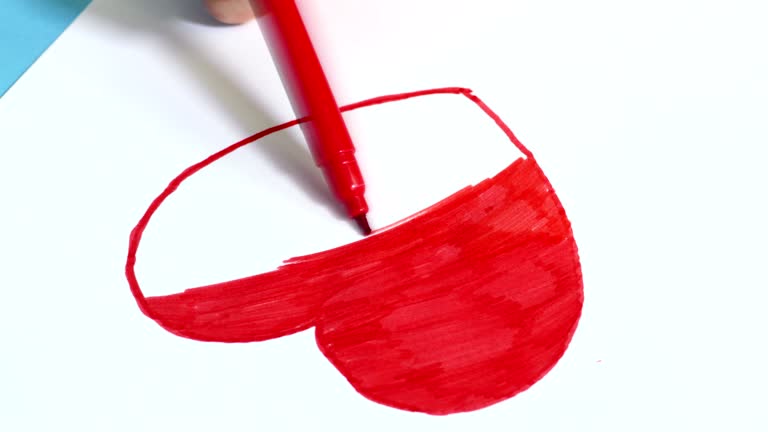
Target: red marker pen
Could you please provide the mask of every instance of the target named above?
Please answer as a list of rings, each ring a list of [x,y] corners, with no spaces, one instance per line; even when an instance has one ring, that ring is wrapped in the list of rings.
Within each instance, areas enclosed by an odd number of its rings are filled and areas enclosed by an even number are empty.
[[[260,20],[262,30],[297,117],[308,117],[309,121],[302,124],[302,129],[317,165],[322,168],[327,181],[335,195],[343,204],[349,217],[354,218],[365,235],[370,234],[371,230],[366,217],[368,207],[364,197],[365,187],[361,172],[354,155],[355,148],[336,101],[297,6],[294,0],[250,0],[254,10],[260,10],[264,15]]]

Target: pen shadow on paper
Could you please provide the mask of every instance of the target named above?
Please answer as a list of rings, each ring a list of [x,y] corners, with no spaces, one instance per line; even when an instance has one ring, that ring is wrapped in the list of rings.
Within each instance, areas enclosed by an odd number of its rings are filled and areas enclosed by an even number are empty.
[[[90,11],[114,25],[155,37],[159,41],[168,45],[176,55],[179,62],[209,94],[212,106],[216,106],[237,122],[243,130],[243,138],[255,132],[275,125],[279,122],[270,116],[260,102],[246,95],[241,84],[225,70],[218,66],[171,24],[175,21],[185,21],[208,26],[223,26],[208,15],[201,0],[133,0],[129,2],[121,0],[95,0]],[[336,218],[345,219],[343,213],[332,198],[321,174],[304,144],[286,137],[282,140],[261,143],[251,148],[264,154],[304,192],[315,201],[327,207]],[[274,67],[271,62],[264,67]]]

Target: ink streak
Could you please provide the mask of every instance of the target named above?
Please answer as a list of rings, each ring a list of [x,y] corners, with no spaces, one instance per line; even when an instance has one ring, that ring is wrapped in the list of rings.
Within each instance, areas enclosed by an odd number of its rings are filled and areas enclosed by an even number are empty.
[[[444,88],[371,99],[341,108],[345,111],[434,94],[462,94],[484,111],[525,155],[496,176],[458,192],[430,208],[358,242],[312,255],[291,259],[275,271],[166,296],[144,297],[133,269],[141,236],[155,211],[186,179],[232,152],[267,135],[300,124],[304,118],[276,126],[222,150],[181,173],[150,206],[131,234],[125,274],[141,311],[173,334],[202,341],[249,342],[276,338],[315,326],[318,347],[356,390],[369,399],[399,409],[441,415],[476,410],[503,401],[530,387],[547,373],[563,355],[573,335],[582,311],[583,293],[579,258],[569,221],[550,184],[532,156],[496,114],[466,88]]]

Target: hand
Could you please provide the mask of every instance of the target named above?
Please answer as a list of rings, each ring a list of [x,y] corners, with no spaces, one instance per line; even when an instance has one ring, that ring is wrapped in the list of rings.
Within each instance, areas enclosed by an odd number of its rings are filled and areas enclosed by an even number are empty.
[[[247,22],[254,18],[254,12],[250,0],[205,0],[205,4],[211,15],[220,22],[227,24],[242,24]]]

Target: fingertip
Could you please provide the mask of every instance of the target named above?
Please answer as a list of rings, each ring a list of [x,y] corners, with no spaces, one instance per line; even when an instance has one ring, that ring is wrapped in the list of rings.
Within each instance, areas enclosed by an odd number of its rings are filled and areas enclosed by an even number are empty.
[[[254,18],[254,13],[249,0],[205,0],[205,5],[211,15],[218,21],[225,24],[236,25],[247,23]]]

